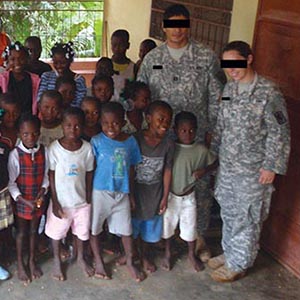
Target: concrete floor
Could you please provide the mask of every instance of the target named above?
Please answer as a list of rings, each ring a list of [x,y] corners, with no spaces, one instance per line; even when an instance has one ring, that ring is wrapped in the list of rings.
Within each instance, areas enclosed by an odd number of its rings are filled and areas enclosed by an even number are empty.
[[[265,253],[261,251],[254,266],[248,273],[246,277],[234,283],[222,284],[213,282],[209,276],[210,272],[208,267],[200,273],[193,272],[187,260],[186,249],[182,243],[176,242],[176,246],[179,250],[176,263],[172,271],[166,272],[159,267],[162,252],[156,251],[158,255],[156,262],[159,268],[154,274],[149,275],[143,283],[135,283],[128,275],[126,267],[115,267],[113,256],[105,256],[108,267],[112,272],[113,280],[108,281],[92,278],[85,278],[80,269],[74,263],[67,264],[67,280],[63,282],[54,281],[51,277],[52,258],[44,258],[40,261],[44,276],[25,287],[18,281],[16,273],[16,264],[12,265],[9,270],[13,275],[11,279],[0,283],[0,290],[1,300],[37,299],[48,300],[60,300],[71,299],[90,300],[94,299],[111,300],[131,300],[135,299],[152,300],[187,300],[199,299],[220,300],[287,300],[300,299],[300,281]],[[209,239],[210,245],[214,245],[212,249],[215,253],[219,254],[219,238],[213,235]]]

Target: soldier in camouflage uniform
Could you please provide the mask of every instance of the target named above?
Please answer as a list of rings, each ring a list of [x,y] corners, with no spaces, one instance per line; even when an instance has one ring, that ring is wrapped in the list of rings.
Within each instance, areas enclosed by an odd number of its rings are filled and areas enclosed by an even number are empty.
[[[268,214],[273,188],[272,183],[276,174],[285,174],[290,150],[290,136],[288,118],[284,100],[278,88],[271,82],[256,74],[251,66],[253,56],[249,45],[243,42],[237,41],[228,44],[224,49],[223,60],[241,60],[247,61],[247,68],[242,69],[228,66],[225,71],[233,80],[225,86],[218,116],[218,120],[212,144],[212,148],[218,152],[220,165],[217,180],[215,194],[217,200],[221,207],[221,215],[223,222],[223,229],[222,242],[223,254],[209,260],[208,265],[215,270],[211,275],[214,280],[224,282],[235,280],[245,275],[245,271],[253,265],[259,248],[258,244],[262,225]]]
[[[137,79],[148,84],[150,88],[152,100],[163,100],[169,103],[172,107],[174,111],[174,115],[182,111],[189,111],[197,114],[198,120],[198,141],[203,142],[211,134],[216,122],[220,98],[224,84],[226,80],[225,76],[219,65],[218,60],[214,52],[203,45],[188,39],[189,32],[189,28],[167,28],[164,25],[164,30],[167,42],[149,52],[145,57],[140,68]],[[198,207],[198,231],[199,235],[203,235],[208,226],[212,197],[209,187],[209,176],[205,176],[202,180],[198,181],[195,189]],[[164,20],[179,21],[189,21],[189,12],[183,5],[174,5],[166,9],[164,16]],[[206,253],[203,253],[202,260],[208,259]]]

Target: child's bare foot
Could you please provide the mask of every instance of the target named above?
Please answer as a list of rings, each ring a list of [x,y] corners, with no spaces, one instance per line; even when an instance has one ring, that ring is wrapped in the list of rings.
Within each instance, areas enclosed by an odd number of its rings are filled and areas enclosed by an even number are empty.
[[[154,273],[157,269],[156,265],[148,260],[147,258],[143,258],[143,267],[145,271],[150,273]]]
[[[78,264],[81,268],[87,277],[90,277],[94,275],[94,269],[86,263],[84,259],[78,259],[77,262]]]
[[[171,261],[170,257],[165,256],[162,261],[161,266],[165,271],[170,271],[171,269]]]
[[[119,257],[116,259],[116,265],[119,266],[125,265],[127,262],[127,260],[126,255],[123,255]]]
[[[31,280],[40,278],[43,274],[43,273],[39,266],[34,262],[30,262],[29,266],[31,275]]]
[[[107,273],[103,265],[104,264],[96,264],[94,273],[94,277],[97,278],[106,280],[110,280],[111,278]]]
[[[192,266],[196,272],[198,272],[204,270],[204,266],[202,262],[194,255],[189,255],[189,259],[191,264],[192,264]]]
[[[127,265],[127,267],[132,278],[137,282],[142,282],[145,278],[145,274],[143,272],[139,272],[137,268],[133,265]]]
[[[53,272],[52,270],[52,275],[53,279],[60,281],[64,281],[65,279],[65,277],[62,272],[60,262],[56,262],[58,263],[54,263]]]
[[[31,283],[30,282],[30,278],[27,274],[25,270],[24,266],[18,266],[18,279],[24,283],[25,284]]]

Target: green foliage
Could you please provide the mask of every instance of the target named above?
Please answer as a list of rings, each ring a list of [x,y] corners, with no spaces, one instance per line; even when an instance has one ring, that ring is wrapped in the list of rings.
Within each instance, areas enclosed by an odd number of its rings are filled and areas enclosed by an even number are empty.
[[[60,1],[1,1],[0,16],[4,29],[10,37],[12,41],[19,41],[23,43],[26,38],[31,35],[36,35],[40,37],[42,41],[43,49],[42,57],[49,57],[49,53],[51,48],[55,42],[66,42],[70,40],[74,41],[74,46],[77,57],[96,57],[100,56],[101,48],[103,17],[103,1],[89,1],[91,2],[77,1],[66,2]]]

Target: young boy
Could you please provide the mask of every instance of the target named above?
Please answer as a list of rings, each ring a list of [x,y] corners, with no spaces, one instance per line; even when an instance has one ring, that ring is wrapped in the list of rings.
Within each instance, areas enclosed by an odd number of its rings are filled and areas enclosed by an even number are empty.
[[[98,99],[101,104],[111,101],[114,93],[114,82],[112,78],[107,76],[100,75],[96,75],[92,80],[92,95]]]
[[[133,237],[137,238],[139,235],[142,241],[140,252],[144,269],[152,273],[156,270],[156,266],[151,260],[149,256],[148,243],[155,243],[161,240],[163,222],[162,215],[166,209],[168,196],[171,182],[172,167],[174,148],[174,143],[168,136],[168,131],[171,124],[172,116],[172,108],[166,102],[160,101],[155,101],[150,104],[146,113],[146,119],[148,123],[148,129],[140,132],[135,136],[137,140],[141,150],[143,161],[136,167],[135,186],[134,193],[136,205],[132,220],[133,228]]]
[[[45,233],[52,239],[54,258],[53,278],[57,280],[66,280],[61,268],[60,247],[60,240],[65,238],[70,227],[72,228],[72,233],[77,237],[76,241],[77,247],[77,262],[84,272],[86,276],[93,276],[93,269],[85,261],[83,255],[84,242],[89,239],[91,193],[94,164],[94,159],[91,146],[88,142],[81,140],[81,136],[84,124],[84,114],[82,110],[75,107],[71,107],[64,112],[62,120],[63,137],[55,141],[50,145],[49,150],[50,171],[49,172],[51,191],[51,202],[49,206]]]
[[[113,54],[112,57],[113,66],[115,74],[114,78],[114,82],[115,94],[116,100],[119,100],[121,94],[127,80],[134,80],[135,77],[134,72],[134,63],[126,56],[126,52],[129,48],[130,45],[129,40],[129,35],[128,31],[121,29],[114,31],[111,37],[111,49]]]
[[[134,206],[132,194],[133,192],[133,184],[134,166],[141,161],[140,151],[136,141],[133,137],[121,131],[125,123],[124,116],[124,110],[121,104],[116,102],[110,102],[103,105],[101,111],[101,119],[102,133],[92,138],[91,143],[95,154],[97,167],[96,167],[93,185],[92,208],[91,245],[95,260],[96,265],[95,276],[100,278],[109,279],[104,267],[103,262],[98,243],[98,236],[102,232],[104,220],[107,220],[108,228],[110,233],[115,234],[121,237],[126,256],[127,267],[132,277],[138,282],[142,281],[144,278],[143,274],[138,272],[132,261],[132,240],[131,236],[132,232],[131,220],[130,205]]]
[[[58,91],[54,90],[47,90],[43,92],[43,93],[38,104],[39,105],[39,109],[41,120],[41,133],[39,141],[45,146],[49,146],[53,141],[62,137],[63,133],[61,126],[61,116],[63,104],[63,100],[62,96]]]
[[[180,229],[180,237],[188,243],[189,252],[188,257],[193,267],[196,272],[203,270],[203,263],[195,257],[195,248],[197,235],[196,224],[196,204],[194,186],[197,180],[216,167],[216,159],[208,150],[205,146],[195,142],[197,127],[197,117],[191,112],[182,111],[175,116],[175,131],[177,138],[175,147],[174,160],[172,175],[171,189],[168,200],[168,207],[163,217],[163,233],[162,237],[166,240],[165,255],[163,265],[164,269],[171,270],[171,239],[174,235],[178,224]]]
[[[17,228],[16,244],[17,252],[18,274],[19,279],[26,284],[31,280],[42,276],[42,272],[36,263],[35,251],[37,230],[42,212],[43,199],[49,185],[48,176],[48,157],[47,152],[44,146],[38,143],[40,132],[40,121],[37,117],[28,113],[21,116],[18,122],[18,130],[21,141],[15,149],[10,153],[8,165],[9,177],[9,183],[8,188],[12,197],[16,202],[16,211],[15,215]],[[27,274],[26,269],[24,265],[23,254],[25,239],[29,234],[29,267],[30,275]]]

